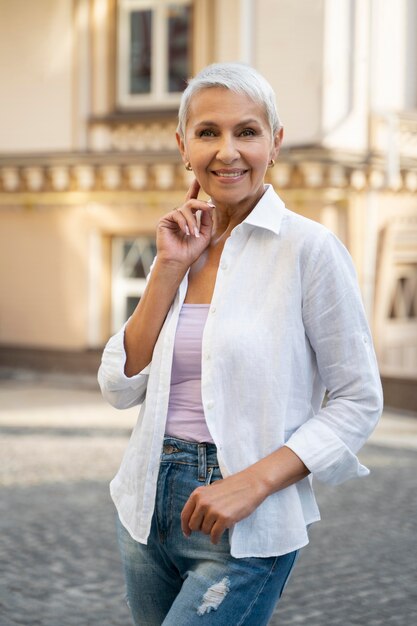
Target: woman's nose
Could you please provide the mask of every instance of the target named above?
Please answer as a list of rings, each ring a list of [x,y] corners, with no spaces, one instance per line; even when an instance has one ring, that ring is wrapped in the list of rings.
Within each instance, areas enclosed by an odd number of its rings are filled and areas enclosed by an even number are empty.
[[[237,148],[236,143],[233,137],[224,136],[220,138],[219,143],[217,154],[217,158],[228,165],[240,157],[240,154]]]

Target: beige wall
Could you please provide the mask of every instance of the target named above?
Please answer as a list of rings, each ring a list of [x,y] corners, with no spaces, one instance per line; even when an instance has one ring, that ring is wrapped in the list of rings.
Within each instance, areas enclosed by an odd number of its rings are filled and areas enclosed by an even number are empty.
[[[0,161],[0,345],[76,350],[101,346],[110,334],[112,237],[153,234],[159,216],[182,202],[186,185],[170,156],[171,145],[164,138],[171,122],[163,119],[160,125],[117,115],[106,121],[100,117],[114,113],[115,50],[114,45],[116,0],[0,0],[0,153],[6,155]],[[387,348],[406,350],[410,343],[417,364],[417,335],[408,330],[414,319],[387,321],[385,290],[396,272],[393,254],[385,253],[386,272],[380,270],[382,232],[404,219],[416,233],[416,183],[414,138],[417,125],[415,114],[401,111],[406,108],[415,110],[417,99],[415,24],[417,1],[407,0],[197,0],[194,60],[197,69],[209,62],[240,60],[253,64],[269,79],[277,94],[279,112],[285,126],[285,146],[316,144],[314,148],[289,151],[269,174],[290,208],[327,225],[345,242],[354,259],[367,311],[376,331],[379,355]],[[77,171],[78,158],[92,174],[93,184]],[[83,152],[87,149],[106,152],[97,159]],[[116,183],[104,171],[108,165],[116,171]],[[386,341],[387,329],[402,332]],[[91,139],[98,130],[104,143]],[[144,134],[145,148],[135,141]],[[342,169],[341,183],[333,169]],[[58,170],[62,167],[64,181],[61,186]],[[53,151],[63,151],[63,155],[44,155]],[[164,166],[164,150],[170,158]]]
[[[5,153],[64,150],[71,149],[71,110],[72,94],[71,90],[72,70],[72,0],[0,0],[0,98],[1,104],[0,127],[0,152]]]
[[[103,345],[110,333],[111,240],[113,236],[135,236],[143,234],[153,234],[159,217],[182,201],[184,190],[166,192],[95,193],[86,198],[77,193],[65,195],[52,194],[25,196],[25,204],[3,205],[0,212],[0,250],[3,261],[0,265],[0,291],[2,295],[0,314],[0,345],[76,350]],[[368,256],[372,252],[378,260],[379,233],[398,215],[415,219],[417,203],[413,194],[376,193],[374,199],[378,207],[377,223],[369,225],[369,192],[341,192],[339,199],[332,198],[325,190],[283,190],[282,196],[290,208],[313,219],[326,222],[347,245],[352,253],[370,319],[378,329],[383,322],[377,310],[372,311],[372,303],[375,297],[376,274],[369,274],[369,267],[378,268]],[[99,245],[90,245],[99,239]],[[384,291],[387,285],[380,285]]]
[[[286,145],[303,144],[317,140],[321,132],[323,64],[324,0],[309,2],[302,0],[233,0],[215,0],[215,30],[214,53],[216,62],[243,61],[254,65],[269,80],[277,95],[278,109],[285,127],[285,141]],[[307,101],[304,94],[308,94]]]
[[[321,96],[323,73],[323,17],[324,5],[323,0],[315,0],[311,2],[288,0],[260,0],[255,3],[255,27],[254,56],[253,61],[258,69],[271,83],[277,95],[278,109],[285,128],[285,145],[309,143],[317,139],[321,129]]]
[[[126,236],[144,234],[154,234],[158,218],[182,200],[184,191],[165,193],[126,194],[125,199],[119,197],[116,211],[112,200],[91,197],[87,205],[77,204],[77,198],[68,196],[63,201],[55,195],[46,196],[44,201],[38,196],[34,205],[18,206],[2,206],[0,213],[0,289],[1,297],[0,320],[0,344],[19,346],[77,350],[92,347],[88,333],[92,322],[99,325],[98,344],[103,345],[110,333],[109,309],[110,287],[110,248],[111,236]],[[101,299],[98,318],[91,321],[89,306],[91,288]],[[102,241],[100,258],[91,258],[91,237],[98,235]],[[98,286],[91,284],[91,269],[99,263]]]
[[[215,38],[214,42],[215,56],[215,62],[222,62],[239,61],[241,44],[240,38],[241,0],[228,0],[228,3],[223,0],[214,0],[214,20]]]
[[[79,348],[83,344],[86,322],[87,277],[85,267],[86,230],[82,220],[82,212],[78,210],[63,210],[57,208],[28,209],[2,209],[0,221],[0,246],[3,258],[10,262],[0,264],[0,290],[2,297],[0,328],[0,343],[33,347]]]
[[[411,92],[416,89],[416,60],[414,56],[416,49],[412,50],[411,46],[415,45],[417,24],[416,19],[416,0],[397,0],[393,2],[389,0],[372,0],[373,16],[372,27],[373,51],[371,82],[371,95],[373,107],[377,110],[398,110],[417,106],[417,90],[412,96]]]

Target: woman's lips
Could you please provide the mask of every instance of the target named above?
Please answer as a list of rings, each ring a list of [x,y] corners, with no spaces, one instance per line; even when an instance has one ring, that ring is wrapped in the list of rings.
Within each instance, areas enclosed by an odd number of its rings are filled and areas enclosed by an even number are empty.
[[[213,170],[212,173],[219,178],[221,178],[229,180],[234,180],[239,178],[243,176],[247,171],[248,170],[240,169],[238,170]]]

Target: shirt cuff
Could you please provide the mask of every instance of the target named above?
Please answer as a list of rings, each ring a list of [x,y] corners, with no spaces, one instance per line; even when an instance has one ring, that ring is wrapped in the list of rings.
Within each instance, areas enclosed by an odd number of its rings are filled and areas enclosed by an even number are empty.
[[[142,387],[144,378],[149,375],[151,365],[150,363],[138,373],[129,377],[124,372],[126,360],[126,354],[124,344],[124,336],[126,324],[114,335],[109,340],[105,347],[98,375],[99,382],[101,387],[105,387],[107,391],[116,391],[129,388],[134,389],[138,389]]]
[[[335,433],[325,424],[312,418],[296,430],[285,444],[289,448],[301,459],[313,475],[321,482],[331,485],[337,485],[350,479],[365,476],[370,473],[368,469],[360,463],[357,457]]]

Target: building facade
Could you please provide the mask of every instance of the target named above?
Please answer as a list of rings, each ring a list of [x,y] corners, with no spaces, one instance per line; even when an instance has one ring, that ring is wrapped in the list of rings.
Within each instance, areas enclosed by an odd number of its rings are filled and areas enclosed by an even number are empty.
[[[175,141],[176,113],[185,78],[212,62],[236,60],[251,63],[268,78],[275,90],[286,136],[278,163],[267,175],[290,208],[325,224],[343,240],[353,256],[374,337],[388,404],[417,411],[417,46],[416,42],[417,4],[414,0],[217,0],[23,0],[0,0],[0,58],[10,60],[0,64],[0,361],[2,365],[95,369],[102,346],[129,314],[139,299],[155,249],[154,232],[159,217],[181,203],[191,179],[180,160]]]

